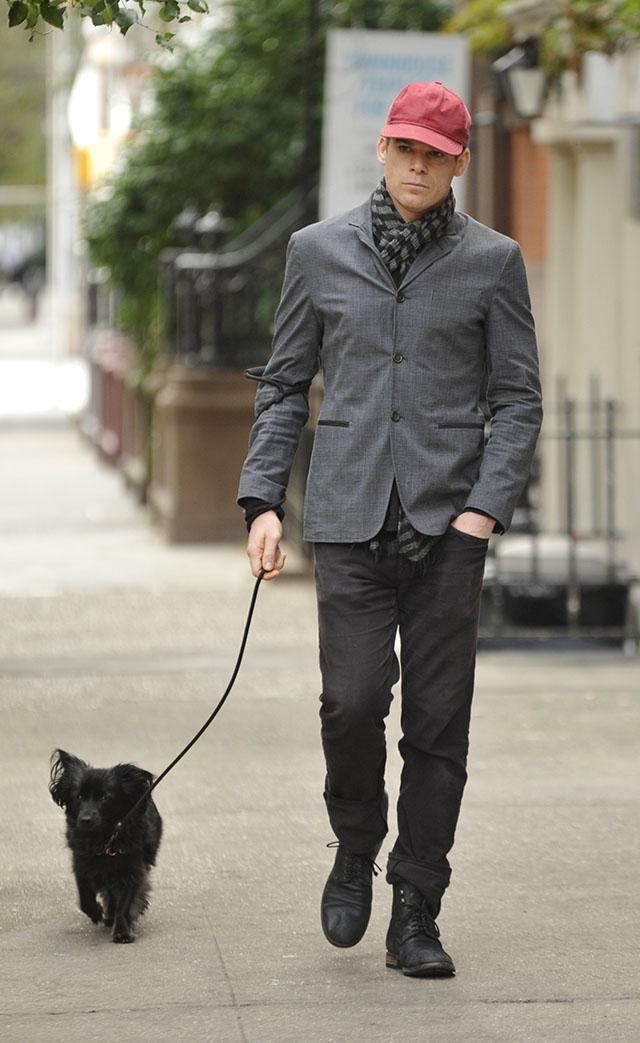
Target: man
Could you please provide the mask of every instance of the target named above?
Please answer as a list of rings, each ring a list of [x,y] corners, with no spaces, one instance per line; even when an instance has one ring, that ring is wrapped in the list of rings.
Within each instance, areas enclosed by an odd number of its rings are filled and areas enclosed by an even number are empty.
[[[304,228],[291,237],[271,356],[267,366],[246,373],[259,381],[253,426],[237,495],[250,531],[247,551],[254,577],[263,566],[270,581],[283,569],[282,508],[294,453],[308,414],[308,386],[320,367],[325,387],[305,492],[304,539],[313,542],[322,682],[321,731],[327,769],[324,796],[337,844],[335,862],[322,896],[322,927],[330,943],[346,948],[361,940],[369,920],[375,859],[387,830],[384,721],[400,671],[393,644],[399,627],[402,677],[402,777],[397,811],[398,835],[388,859],[386,880],[393,885],[392,915],[387,938],[387,965],[417,977],[453,974],[455,965],[440,943],[436,918],[451,874],[447,855],[452,847],[465,780],[480,596],[488,537],[506,531],[528,475],[542,416],[535,335],[522,259],[517,243],[456,211],[451,182],[468,168],[471,118],[461,97],[438,82],[408,84],[392,103],[376,149],[385,175],[368,200],[350,212]],[[485,441],[485,401],[491,427]]]

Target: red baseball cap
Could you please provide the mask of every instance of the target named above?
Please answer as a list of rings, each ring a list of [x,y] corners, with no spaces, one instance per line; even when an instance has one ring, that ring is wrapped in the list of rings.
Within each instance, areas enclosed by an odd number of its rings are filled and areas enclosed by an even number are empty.
[[[450,155],[459,155],[468,144],[471,130],[471,116],[462,98],[439,81],[410,83],[402,89],[392,103],[387,115],[387,122],[380,132],[381,136],[418,140]]]

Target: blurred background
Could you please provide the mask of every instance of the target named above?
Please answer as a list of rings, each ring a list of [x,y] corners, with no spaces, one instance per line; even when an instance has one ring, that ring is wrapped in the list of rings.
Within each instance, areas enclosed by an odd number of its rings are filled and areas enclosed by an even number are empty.
[[[3,61],[0,77],[0,438],[16,423],[62,422],[100,467],[112,468],[127,496],[167,544],[239,544],[246,530],[234,497],[252,420],[255,384],[244,377],[244,368],[267,361],[288,238],[295,229],[364,199],[380,176],[373,155],[376,130],[394,93],[410,79],[443,79],[465,96],[474,118],[471,171],[456,188],[459,208],[519,241],[526,261],[539,337],[546,406],[545,423],[533,472],[509,535],[492,541],[485,582],[481,635],[487,640],[582,638],[610,641],[633,653],[638,641],[638,595],[634,577],[640,566],[640,99],[640,28],[634,3],[587,4],[536,0],[362,4],[359,0],[242,0],[207,11],[195,0],[169,46],[139,25],[126,33],[67,13],[62,30],[47,26],[30,41],[21,26],[0,29]],[[312,387],[311,416],[300,443],[287,499],[286,537],[309,571],[309,548],[301,540],[304,485],[323,388],[319,376]]]
[[[263,0],[151,2],[140,26],[131,0],[91,0],[66,12],[64,1],[12,0],[0,30],[0,663],[2,811],[3,1040],[86,1039],[306,1043],[427,1038],[454,1043],[465,1040],[625,1043],[638,1037],[638,828],[640,480],[640,12],[637,0],[422,0]],[[407,81],[439,78],[464,95],[474,117],[471,169],[454,186],[460,209],[519,241],[526,261],[540,346],[546,415],[533,470],[508,534],[491,538],[484,581],[468,784],[454,849],[454,883],[439,922],[461,973],[449,983],[416,983],[385,971],[382,946],[390,909],[379,877],[370,931],[357,949],[338,953],[319,936],[318,902],[330,860],[316,700],[320,691],[315,590],[309,548],[301,539],[304,486],[323,389],[316,377],[285,504],[286,568],[276,583],[262,584],[241,673],[222,715],[156,793],[166,828],[149,916],[132,958],[76,910],[61,818],[47,791],[47,762],[54,744],[100,765],[132,760],[157,774],[205,720],[230,677],[254,584],[246,559],[246,526],[235,499],[253,416],[255,386],[244,370],[267,362],[289,235],[297,228],[366,199],[380,176],[373,149],[390,100]],[[400,698],[387,721],[391,807],[399,785]]]

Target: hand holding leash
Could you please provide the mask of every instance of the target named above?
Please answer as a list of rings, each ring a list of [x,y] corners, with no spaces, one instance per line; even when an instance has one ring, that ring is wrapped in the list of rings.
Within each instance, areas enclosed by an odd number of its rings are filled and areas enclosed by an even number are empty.
[[[264,579],[269,580],[277,578],[284,566],[286,555],[281,551],[280,546],[283,530],[282,524],[275,511],[269,510],[257,516],[252,523],[249,534],[247,548],[252,574],[257,577],[260,569],[264,568]]]

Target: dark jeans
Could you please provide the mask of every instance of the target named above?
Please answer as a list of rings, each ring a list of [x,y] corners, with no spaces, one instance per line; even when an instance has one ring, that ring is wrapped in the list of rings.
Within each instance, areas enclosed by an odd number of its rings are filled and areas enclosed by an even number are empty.
[[[465,781],[481,587],[488,541],[449,529],[431,551],[427,568],[422,571],[396,551],[376,563],[367,543],[314,543],[322,686],[320,720],[326,765],[325,798],[331,825],[339,841],[355,853],[376,849],[387,833],[387,798],[384,783],[386,752],[384,721],[392,699],[391,688],[401,677],[394,645],[398,626],[400,632],[402,680],[402,738],[399,744],[403,765],[397,813],[398,836],[387,862],[387,881],[408,880],[421,890],[437,915],[451,872],[447,855],[452,847]]]

